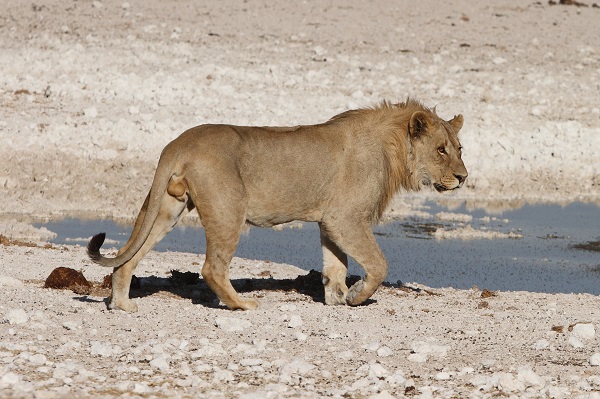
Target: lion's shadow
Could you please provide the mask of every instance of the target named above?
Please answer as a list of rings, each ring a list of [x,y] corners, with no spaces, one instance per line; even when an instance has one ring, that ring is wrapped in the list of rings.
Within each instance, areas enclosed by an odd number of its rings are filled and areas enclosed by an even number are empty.
[[[130,298],[141,298],[154,295],[165,295],[189,300],[193,303],[208,307],[218,308],[223,307],[219,302],[216,296],[204,281],[197,273],[172,271],[172,277],[158,277],[154,276],[134,278],[130,289]],[[261,278],[243,278],[230,280],[238,293],[256,293],[255,297],[260,299],[263,291],[296,292],[310,298],[315,302],[324,303],[324,293],[321,273],[312,269],[308,274],[289,279]],[[350,275],[345,282],[349,286],[360,280],[360,276]],[[369,299],[362,305],[367,305],[377,301]],[[397,286],[385,282],[384,286]]]

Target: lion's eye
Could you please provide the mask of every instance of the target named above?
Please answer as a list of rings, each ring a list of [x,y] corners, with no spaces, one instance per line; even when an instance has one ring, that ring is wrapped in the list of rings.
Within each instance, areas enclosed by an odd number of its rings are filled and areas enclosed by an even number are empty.
[[[446,147],[439,147],[438,149],[438,153],[441,155],[446,155],[447,153],[447,152],[445,148]]]

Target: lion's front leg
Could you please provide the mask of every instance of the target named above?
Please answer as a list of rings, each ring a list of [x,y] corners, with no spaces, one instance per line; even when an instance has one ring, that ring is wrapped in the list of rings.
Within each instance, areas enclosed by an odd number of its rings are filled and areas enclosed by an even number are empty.
[[[323,254],[323,268],[322,273],[326,305],[345,305],[348,288],[345,283],[347,272],[347,255],[339,249],[327,236],[321,227],[321,242]]]
[[[323,226],[321,232],[326,231],[329,239],[335,243],[336,248],[354,258],[365,271],[365,278],[359,281],[348,289],[343,283],[345,303],[352,305],[359,305],[372,296],[373,294],[385,279],[388,268],[387,263],[376,241],[368,221],[354,221],[351,219],[345,220],[340,218],[324,227]],[[337,286],[340,287],[339,280],[340,278],[338,274],[337,279]],[[336,269],[334,266],[333,270],[340,270]]]

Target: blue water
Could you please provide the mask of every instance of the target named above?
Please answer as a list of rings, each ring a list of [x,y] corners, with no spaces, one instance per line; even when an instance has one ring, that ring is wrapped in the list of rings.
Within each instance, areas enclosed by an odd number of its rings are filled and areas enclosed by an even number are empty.
[[[463,205],[451,212],[472,215],[473,221],[468,224],[477,229],[485,228],[505,233],[514,232],[523,235],[522,239],[435,239],[428,232],[439,228],[452,229],[461,226],[454,222],[444,222],[431,218],[410,218],[376,226],[373,231],[389,263],[388,282],[420,283],[430,287],[451,287],[465,289],[475,286],[490,290],[577,293],[600,294],[600,252],[573,249],[573,245],[600,240],[600,208],[590,204],[575,203],[564,207],[557,205],[528,205],[516,210],[506,211],[501,214],[487,215],[484,210],[469,210]],[[237,257],[292,264],[306,270],[321,270],[321,252],[318,227],[315,223],[304,223],[302,228],[287,228],[280,231],[254,227],[242,237],[236,253]],[[115,246],[124,245],[132,229],[108,220],[85,221],[72,218],[39,225],[59,234],[53,242],[73,244],[76,237],[89,237],[100,232],[107,232],[107,238],[119,241]],[[202,228],[177,227],[154,248],[159,251],[205,252],[205,238]],[[425,210],[432,215],[447,210],[440,206],[429,203]],[[351,261],[349,273],[363,275],[360,267]],[[479,220],[487,216],[499,219],[486,222]]]

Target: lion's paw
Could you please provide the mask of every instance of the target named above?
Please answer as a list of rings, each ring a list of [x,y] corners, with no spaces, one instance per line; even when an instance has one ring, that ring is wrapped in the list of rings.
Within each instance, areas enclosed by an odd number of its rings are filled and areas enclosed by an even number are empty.
[[[109,298],[108,309],[111,310],[120,310],[125,311],[131,313],[137,312],[138,310],[138,306],[136,302],[130,299],[115,301]]]
[[[258,308],[259,304],[260,303],[256,300],[252,299],[244,299],[239,301],[239,302],[235,308],[237,309],[244,310],[254,310]]]
[[[347,302],[347,298],[348,288],[343,284],[329,284],[324,286],[325,298],[325,303],[328,305],[345,305]]]
[[[348,293],[346,297],[346,300],[347,304],[352,305],[358,305],[364,301],[365,300],[357,300],[357,296],[363,291],[364,284],[364,280],[359,280],[353,285],[349,288]]]

